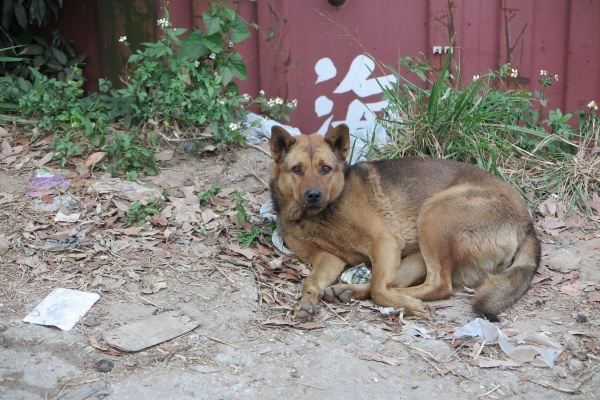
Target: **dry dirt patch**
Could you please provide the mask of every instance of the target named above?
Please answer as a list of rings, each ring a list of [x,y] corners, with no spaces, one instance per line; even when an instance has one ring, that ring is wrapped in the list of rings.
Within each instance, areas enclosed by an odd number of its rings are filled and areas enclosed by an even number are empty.
[[[347,305],[322,305],[318,320],[310,324],[296,324],[290,317],[309,267],[273,249],[265,232],[259,238],[260,244],[242,248],[236,239],[241,231],[266,226],[258,214],[259,207],[267,200],[270,158],[254,147],[222,153],[178,154],[164,163],[160,176],[140,181],[165,196],[162,213],[149,217],[146,226],[128,225],[120,217],[135,202],[121,192],[93,190],[99,182],[108,182],[101,172],[85,167],[85,159],[68,167],[69,188],[44,194],[37,199],[26,196],[40,167],[59,168],[38,163],[48,153],[11,141],[13,151],[0,161],[0,398],[84,398],[89,395],[119,399],[272,398],[320,397],[335,398],[466,398],[589,399],[600,394],[599,354],[600,242],[597,231],[572,228],[553,235],[538,223],[544,243],[544,259],[531,291],[503,315],[499,327],[509,334],[542,333],[560,343],[563,350],[552,369],[512,363],[495,343],[481,345],[477,339],[456,339],[452,333],[473,319],[469,288],[459,289],[451,299],[434,303],[437,308],[434,319],[427,321],[396,315],[384,316],[372,302],[358,302]],[[198,321],[199,327],[186,334],[138,352],[128,353],[112,348],[102,339],[105,332],[164,312]],[[100,294],[101,298],[70,332],[21,322],[23,317],[57,286]],[[243,205],[250,218],[240,225],[231,193],[244,192]],[[198,194],[218,184],[222,191],[205,202],[198,201]],[[59,212],[73,217],[73,222],[53,221]]]

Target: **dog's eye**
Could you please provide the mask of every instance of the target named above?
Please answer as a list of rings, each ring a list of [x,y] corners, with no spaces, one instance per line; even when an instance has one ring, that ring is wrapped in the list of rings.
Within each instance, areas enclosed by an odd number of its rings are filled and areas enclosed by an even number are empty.
[[[332,168],[328,166],[325,165],[321,167],[321,171],[323,175],[325,175],[331,172],[332,170]]]
[[[301,167],[297,165],[295,166],[290,170],[295,174],[298,175],[301,175],[302,171]]]

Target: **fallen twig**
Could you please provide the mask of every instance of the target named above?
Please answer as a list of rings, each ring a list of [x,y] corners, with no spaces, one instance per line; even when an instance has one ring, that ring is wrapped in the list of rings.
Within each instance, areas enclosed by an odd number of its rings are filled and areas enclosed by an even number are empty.
[[[225,342],[219,339],[209,336],[204,336],[207,337],[209,339],[222,344],[230,346],[236,349],[239,349],[239,347],[233,344]]]

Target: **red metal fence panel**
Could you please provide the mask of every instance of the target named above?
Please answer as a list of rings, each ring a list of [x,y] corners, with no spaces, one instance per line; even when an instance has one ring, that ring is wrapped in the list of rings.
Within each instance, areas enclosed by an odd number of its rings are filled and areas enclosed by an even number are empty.
[[[305,132],[321,131],[343,121],[356,128],[373,120],[372,112],[382,108],[381,90],[371,73],[380,78],[391,78],[389,71],[380,68],[364,55],[368,54],[385,65],[397,66],[398,58],[423,53],[438,69],[444,60],[443,48],[455,37],[453,61],[462,68],[462,79],[470,79],[474,74],[497,68],[506,62],[519,71],[519,77],[511,80],[511,86],[522,85],[530,91],[542,89],[538,82],[542,68],[559,78],[546,92],[550,107],[565,110],[584,109],[591,99],[600,100],[600,1],[592,0],[424,0],[347,0],[343,6],[335,8],[325,0],[241,0],[230,2],[248,22],[257,22],[261,30],[237,49],[248,63],[249,80],[240,84],[241,90],[255,96],[261,88],[269,96],[299,100],[298,110],[291,114],[291,123]],[[137,0],[130,2],[107,0],[66,1],[60,23],[80,48],[88,53],[87,77],[93,82],[98,78],[117,74],[123,55],[113,48],[121,32],[131,31],[131,37],[156,35],[156,23],[163,0]],[[208,7],[209,0],[177,0],[169,4],[173,26],[190,28],[201,23],[201,12]],[[433,47],[442,47],[442,54],[433,54]],[[85,13],[77,13],[82,7],[87,7]],[[143,24],[141,17],[152,19]]]

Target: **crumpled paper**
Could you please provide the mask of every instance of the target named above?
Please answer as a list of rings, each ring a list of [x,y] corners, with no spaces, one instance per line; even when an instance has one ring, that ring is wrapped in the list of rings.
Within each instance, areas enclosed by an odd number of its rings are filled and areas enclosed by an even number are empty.
[[[535,366],[542,367],[554,367],[554,362],[563,350],[562,346],[557,342],[543,335],[535,333],[524,333],[509,338],[506,334],[495,325],[484,319],[477,318],[457,330],[454,334],[455,338],[470,337],[479,337],[487,344],[493,344],[498,343],[505,354],[512,359],[522,362],[528,362]]]

